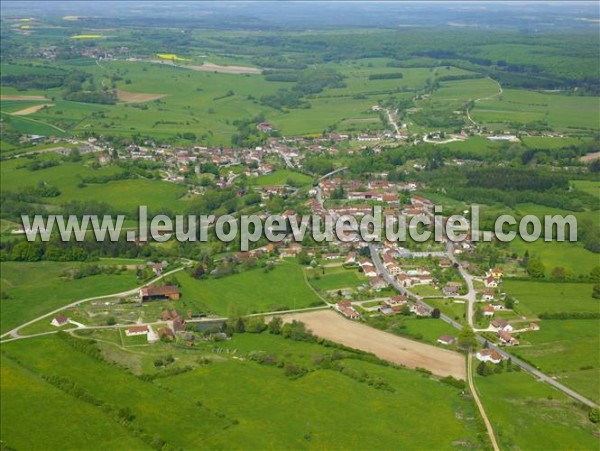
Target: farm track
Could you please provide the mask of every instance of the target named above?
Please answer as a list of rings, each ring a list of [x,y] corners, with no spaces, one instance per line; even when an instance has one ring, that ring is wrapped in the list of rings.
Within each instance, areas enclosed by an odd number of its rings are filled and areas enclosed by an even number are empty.
[[[494,451],[500,451],[491,422],[490,422],[480,398],[473,380],[472,357],[472,353],[470,352],[467,357],[467,378],[469,387],[484,423]]]

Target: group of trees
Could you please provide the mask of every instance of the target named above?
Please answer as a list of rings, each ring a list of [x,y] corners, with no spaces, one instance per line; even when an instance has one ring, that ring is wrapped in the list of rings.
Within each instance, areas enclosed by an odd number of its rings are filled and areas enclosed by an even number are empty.
[[[343,76],[332,69],[324,68],[318,69],[308,69],[293,75],[288,73],[285,74],[285,81],[291,81],[295,76],[295,85],[290,89],[280,89],[274,94],[261,97],[260,102],[264,105],[277,109],[309,108],[310,104],[303,97],[318,94],[326,88],[337,88],[344,87]],[[268,74],[265,79],[276,81],[283,75],[281,74]]]

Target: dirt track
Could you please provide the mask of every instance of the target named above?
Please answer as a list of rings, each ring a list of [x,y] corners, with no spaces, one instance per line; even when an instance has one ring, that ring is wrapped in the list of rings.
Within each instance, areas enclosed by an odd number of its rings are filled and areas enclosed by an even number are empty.
[[[32,106],[12,113],[13,115],[22,116],[26,115],[33,114],[47,107],[52,107],[56,105],[52,104],[42,104],[40,105]]]
[[[443,349],[404,338],[372,328],[361,323],[345,319],[339,314],[331,310],[302,313],[297,313],[281,315],[284,322],[290,322],[296,320],[303,322],[317,336],[357,349],[370,352],[385,360],[411,368],[424,368],[439,376],[451,376],[461,379],[466,379],[465,357],[456,352]]]

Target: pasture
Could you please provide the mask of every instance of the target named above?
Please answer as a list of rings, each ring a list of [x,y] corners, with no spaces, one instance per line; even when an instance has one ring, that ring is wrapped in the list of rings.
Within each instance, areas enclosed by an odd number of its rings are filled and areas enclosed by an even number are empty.
[[[129,271],[123,274],[113,275],[102,274],[75,280],[69,280],[62,277],[65,271],[82,265],[77,263],[40,262],[36,263],[14,262],[0,262],[2,286],[2,291],[8,295],[8,299],[2,299],[0,326],[3,333],[21,324],[62,306],[84,298],[114,293],[133,288],[141,284],[136,278],[134,272]]]
[[[513,281],[505,278],[502,285],[502,290],[512,297],[519,301],[514,308],[520,315],[532,316],[547,312],[551,313],[560,312],[600,312],[600,306],[599,302],[592,298],[592,283],[561,283],[526,281]]]
[[[544,320],[540,322],[541,330],[520,335],[521,345],[510,350],[517,356],[525,358],[528,362],[532,362],[545,373],[554,376],[562,383],[596,402],[600,401],[600,356],[598,352],[600,345],[599,327],[598,320]]]
[[[337,267],[325,267],[323,270],[319,268],[314,269],[310,268],[306,268],[305,271],[311,285],[320,290],[326,291],[333,290],[337,290],[345,288],[355,288],[368,282],[366,277],[355,269],[346,269],[341,266]]]
[[[227,316],[233,311],[244,314],[301,308],[322,305],[322,302],[306,283],[303,276],[301,267],[292,263],[277,264],[273,270],[266,272],[259,268],[249,270],[236,274],[215,279],[194,279],[186,273],[180,273],[176,276],[181,286],[183,306],[197,311]]]
[[[285,169],[280,169],[269,174],[250,179],[250,184],[256,186],[260,187],[280,185],[285,185],[285,184],[297,186],[304,186],[311,185],[313,181],[312,177],[298,172]]]
[[[0,427],[3,442],[17,449],[37,449],[41,448],[68,449],[79,449],[83,447],[87,449],[100,450],[109,447],[125,447],[131,449],[150,449],[150,447],[138,439],[129,435],[127,430],[100,409],[68,395],[44,381],[39,375],[2,354],[0,368],[2,384],[2,393],[1,414],[3,420]],[[66,413],[75,417],[86,418],[77,428],[73,428],[71,423],[63,421]],[[34,424],[35,428],[24,426]]]
[[[598,97],[590,97],[568,96],[555,93],[544,93],[513,89],[508,89],[503,92],[502,96],[478,102],[471,114],[474,120],[492,126],[503,126],[500,124],[516,123],[525,124],[536,121],[544,122],[557,131],[568,131],[572,133],[587,133],[599,129],[600,120],[598,108]]]
[[[178,200],[187,192],[183,186],[157,180],[149,180],[140,178],[111,181],[107,183],[80,185],[83,178],[110,176],[121,173],[122,169],[116,166],[101,167],[96,169],[82,163],[63,162],[56,166],[33,171],[25,167],[30,161],[23,159],[15,159],[3,162],[0,171],[2,177],[1,186],[3,191],[37,186],[41,181],[60,189],[60,196],[45,199],[48,204],[60,204],[72,201],[102,201],[109,202],[113,208],[130,213],[136,211],[140,205],[147,205],[151,210],[168,209],[176,211],[182,211],[186,204],[184,200]],[[46,159],[57,159],[57,156],[48,154],[37,158]]]
[[[111,417],[104,414],[102,409],[60,392],[40,379],[41,375],[54,375],[68,378],[106,405],[129,409],[133,416],[131,426],[174,447],[220,447],[274,448],[284,441],[291,447],[304,449],[310,441],[310,447],[359,449],[366,439],[376,448],[400,446],[409,448],[425,446],[437,449],[452,449],[458,445],[476,447],[484,446],[479,437],[481,429],[472,402],[460,396],[459,390],[416,372],[388,367],[353,359],[349,352],[339,363],[346,369],[342,372],[317,368],[313,362],[316,356],[329,354],[331,349],[315,344],[293,342],[265,333],[259,336],[252,334],[237,335],[222,347],[237,350],[234,354],[218,354],[210,365],[195,365],[195,369],[179,376],[163,377],[157,382],[143,381],[120,368],[77,351],[56,336],[3,344],[2,351],[20,360],[9,369],[33,376],[43,391],[37,392],[40,400],[48,400],[46,392],[56,390],[57,396],[69,400],[65,408],[87,407],[98,421],[87,423],[99,433]],[[30,404],[18,399],[8,406],[20,405],[20,414],[9,415],[10,422],[3,421],[3,439],[11,445],[30,443],[33,448],[40,447],[43,434],[30,434],[25,422],[17,423],[14,415],[27,415]],[[261,365],[245,358],[250,351],[264,351],[288,362],[303,363],[309,370],[308,374],[296,379],[288,378],[278,366]],[[205,353],[192,350],[177,350],[158,343],[157,349],[185,360]],[[391,391],[379,389],[353,378],[352,374],[364,374],[385,382]],[[133,448],[141,448],[129,428],[123,441]],[[84,447],[84,439],[77,434],[70,434],[74,449]],[[98,442],[108,444],[122,437],[118,428],[114,435]],[[429,406],[428,415],[422,416],[423,405]],[[437,424],[434,432],[429,429],[432,422]],[[129,356],[134,359],[143,348]],[[71,363],[75,358],[79,362],[75,368]]]
[[[508,372],[484,377],[475,375],[475,384],[479,392],[481,401],[491,422],[501,449],[554,449],[559,443],[561,448],[584,449],[597,449],[597,441],[593,426],[587,418],[587,412],[579,408],[570,398],[546,384],[537,381],[526,372]]]

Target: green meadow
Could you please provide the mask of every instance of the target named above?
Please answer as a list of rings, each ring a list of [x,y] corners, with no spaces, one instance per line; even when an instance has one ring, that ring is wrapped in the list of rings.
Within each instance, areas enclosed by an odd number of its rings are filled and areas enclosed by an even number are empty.
[[[138,439],[129,435],[127,430],[99,409],[86,403],[68,396],[63,392],[44,381],[39,375],[2,354],[0,369],[2,384],[2,401],[0,409],[3,420],[0,427],[3,443],[8,443],[16,449],[55,449],[74,450],[83,448],[97,450],[113,447],[133,449],[150,449],[150,446]],[[63,421],[66,414],[75,418],[86,418],[75,429],[70,422]],[[35,424],[35,428],[25,428],[29,424]]]
[[[600,181],[582,180],[575,180],[571,182],[575,188],[593,195],[597,197],[600,201]]]
[[[472,113],[473,119],[477,122],[482,122],[490,126],[499,126],[506,123],[517,123],[524,124],[535,121],[544,122],[557,131],[583,132],[599,130],[600,119],[598,108],[598,97],[569,96],[555,93],[545,93],[513,89],[506,89],[501,96],[478,102]]]
[[[146,205],[150,209],[158,210],[167,208],[176,211],[182,211],[186,204],[184,200],[178,200],[187,192],[184,186],[158,180],[151,180],[140,178],[111,181],[103,184],[89,184],[81,186],[82,178],[110,176],[123,172],[120,168],[113,166],[102,167],[95,169],[83,163],[63,162],[56,166],[34,171],[27,168],[28,159],[19,158],[3,162],[0,169],[2,191],[29,187],[33,187],[42,182],[52,185],[60,190],[60,196],[46,199],[48,204],[60,204],[72,201],[93,201],[108,202],[116,209],[130,213],[136,211],[140,205]],[[37,158],[45,160],[59,159],[56,154],[46,154]]]
[[[331,353],[331,349],[315,344],[293,342],[264,333],[259,336],[252,334],[235,335],[231,341],[220,346],[235,353],[213,354],[212,364],[194,365],[194,369],[178,376],[162,377],[154,382],[144,381],[119,367],[76,350],[65,341],[55,336],[4,344],[2,350],[11,360],[7,370],[34,378],[39,402],[53,399],[48,392],[65,399],[61,407],[90,413],[95,422],[87,422],[93,436],[99,435],[97,443],[106,446],[121,438],[122,430],[118,427],[113,435],[103,431],[115,420],[101,408],[60,392],[42,380],[41,376],[58,376],[67,378],[104,405],[117,409],[127,408],[132,417],[122,442],[130,448],[140,448],[133,433],[134,429],[175,448],[199,447],[218,448],[278,448],[283,442],[295,449],[343,447],[347,449],[362,449],[366,440],[376,449],[395,447],[416,448],[454,449],[458,446],[481,447],[486,441],[476,410],[470,400],[461,396],[459,390],[420,373],[357,360],[348,352],[339,363],[345,371],[322,370],[313,363],[319,357]],[[6,385],[8,397],[3,402],[3,410],[19,405],[19,411],[2,424],[3,439],[10,446],[41,448],[45,431],[54,421],[45,422],[39,434],[30,432],[27,421],[16,422],[18,414],[24,419],[31,404],[22,402],[22,396],[33,396],[12,385]],[[251,351],[263,351],[282,361],[304,366],[310,372],[299,378],[288,378],[282,368],[252,362],[246,358]],[[202,345],[196,350],[179,350],[158,343],[157,348],[184,360],[204,355],[215,345]],[[351,374],[362,374],[383,382],[389,389],[379,389],[355,378]],[[78,434],[70,434],[68,443],[74,448],[85,448],[85,439]],[[423,404],[428,406],[427,415],[423,415]],[[139,348],[130,358],[143,351]],[[432,432],[431,423],[438,425]]]
[[[356,269],[346,269],[340,266],[341,267],[330,267],[311,269],[307,268],[305,271],[310,283],[316,288],[324,291],[335,290],[346,288],[357,288],[355,287],[368,283],[367,278]]]
[[[228,316],[232,309],[241,313],[252,313],[302,308],[323,304],[321,300],[310,288],[305,281],[300,266],[292,263],[283,263],[275,266],[273,270],[267,272],[259,268],[216,279],[194,279],[186,273],[181,273],[176,276],[181,286],[183,306],[207,313],[213,313]]]
[[[554,449],[558,446],[562,449],[596,449],[598,444],[594,426],[587,420],[587,412],[579,408],[570,398],[546,384],[537,381],[526,372],[507,372],[484,377],[475,375],[475,384],[487,414],[490,420],[501,449]]]
[[[516,355],[532,362],[544,372],[556,377],[560,382],[574,389],[583,395],[597,402],[600,400],[600,356],[598,352],[600,345],[600,338],[598,334],[598,320],[544,320],[540,322],[541,330],[520,335],[520,346],[510,350]]]
[[[291,181],[293,185],[300,186],[305,186],[313,183],[312,177],[298,172],[285,169],[280,169],[269,174],[250,179],[250,183],[253,185],[262,187],[267,186],[282,185],[287,184]]]
[[[1,300],[2,305],[0,323],[2,333],[55,309],[81,299],[124,291],[135,287],[141,284],[136,278],[134,272],[130,271],[116,275],[102,274],[75,280],[68,280],[62,277],[65,271],[76,268],[82,264],[74,263],[40,262],[36,263],[11,262],[0,262],[2,289],[9,297]]]
[[[528,148],[535,149],[558,149],[571,146],[577,146],[586,142],[586,139],[569,137],[555,137],[533,136],[525,136],[520,139]]]
[[[519,301],[516,307],[520,314],[530,316],[534,316],[546,312],[552,313],[559,312],[600,312],[600,303],[596,300],[592,298],[592,283],[561,283],[526,281],[515,281],[508,279],[504,279],[501,289],[514,298]]]

